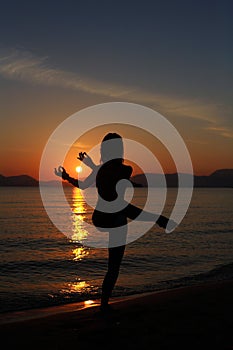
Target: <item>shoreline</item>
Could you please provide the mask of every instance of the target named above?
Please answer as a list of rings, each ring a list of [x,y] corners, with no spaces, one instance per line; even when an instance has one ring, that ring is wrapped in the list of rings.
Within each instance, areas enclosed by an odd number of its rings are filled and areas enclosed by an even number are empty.
[[[0,325],[1,335],[8,349],[12,346],[22,346],[26,349],[32,348],[65,349],[69,346],[89,348],[96,345],[113,344],[119,346],[138,347],[154,344],[156,349],[161,349],[185,345],[189,349],[194,348],[233,349],[232,321],[233,307],[232,299],[233,291],[233,280],[215,283],[208,283],[192,286],[178,288],[123,298],[119,300],[112,300],[113,312],[107,316],[100,313],[97,303],[91,307],[71,309],[75,304],[66,304],[63,310],[56,306],[50,308],[54,308],[54,314],[45,313],[40,317],[20,320]]]
[[[129,294],[120,296],[113,296],[111,299],[111,303],[116,303],[122,301],[126,301],[129,299],[133,299],[151,295],[152,294],[165,293],[170,291],[199,286],[204,286],[210,284],[216,284],[233,281],[233,263],[231,262],[226,264],[218,266],[209,271],[184,277],[169,281],[170,285],[161,286],[156,289],[149,291],[137,292],[133,294]],[[71,301],[55,304],[23,309],[4,311],[0,312],[0,325],[17,321],[21,321],[43,317],[59,313],[68,312],[74,310],[78,311],[84,309],[92,307],[99,306],[99,299],[88,299],[76,301]]]
[[[0,313],[0,327],[3,325],[28,321],[65,313],[74,312],[78,312],[92,308],[100,308],[100,299],[90,299],[82,301],[74,302],[70,302],[63,304],[44,307],[40,307],[36,308],[22,310],[10,311]],[[110,301],[111,307],[119,303],[126,302],[131,300],[145,298],[162,294],[172,291],[178,290],[191,287],[190,285],[186,287],[182,286],[181,287],[177,287],[147,292],[137,293],[129,295],[117,297],[112,297]]]

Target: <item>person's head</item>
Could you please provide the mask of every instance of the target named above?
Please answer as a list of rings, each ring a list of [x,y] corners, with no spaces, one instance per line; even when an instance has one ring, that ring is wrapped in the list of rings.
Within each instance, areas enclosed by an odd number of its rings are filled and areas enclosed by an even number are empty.
[[[123,146],[123,141],[120,135],[116,133],[109,133],[107,134],[106,134],[102,141],[100,150],[101,154],[101,161],[104,163],[113,159],[117,159],[117,161],[123,162],[123,155],[124,151]],[[111,143],[110,139],[111,140],[113,141]]]

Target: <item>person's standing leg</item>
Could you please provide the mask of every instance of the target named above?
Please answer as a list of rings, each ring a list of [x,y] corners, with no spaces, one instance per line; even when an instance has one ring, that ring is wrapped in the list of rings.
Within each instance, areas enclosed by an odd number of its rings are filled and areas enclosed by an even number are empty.
[[[121,264],[125,249],[126,244],[127,230],[127,220],[125,216],[119,215],[113,222],[113,228],[110,230],[109,235],[108,261],[108,269],[103,282],[102,286],[101,307],[103,310],[108,308],[108,303],[117,280],[119,273]],[[117,225],[121,225],[118,228]]]
[[[103,309],[107,309],[108,307],[109,298],[111,297],[112,291],[116,283],[119,273],[122,259],[124,254],[125,248],[125,246],[119,246],[121,247],[117,247],[109,248],[108,251],[109,256],[108,259],[108,270],[105,276],[102,286],[101,307]]]

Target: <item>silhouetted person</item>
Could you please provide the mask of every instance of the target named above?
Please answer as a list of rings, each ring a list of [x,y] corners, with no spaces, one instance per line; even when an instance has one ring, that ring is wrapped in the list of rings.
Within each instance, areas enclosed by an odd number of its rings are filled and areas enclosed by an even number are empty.
[[[96,182],[96,186],[98,191],[98,199],[97,204],[92,216],[93,224],[101,231],[105,231],[109,232],[108,265],[108,269],[102,284],[101,309],[104,311],[109,309],[109,300],[118,277],[121,263],[125,250],[127,231],[127,218],[135,220],[141,213],[140,220],[156,222],[161,227],[166,228],[169,219],[163,216],[147,212],[131,204],[125,202],[124,198],[125,190],[124,186],[117,190],[116,189],[120,180],[129,180],[132,173],[132,167],[124,165],[123,152],[123,142],[121,136],[115,133],[109,133],[103,139],[101,145],[101,164],[97,166],[93,163],[92,159],[84,152],[80,152],[78,158],[92,169],[92,173],[83,181],[72,178],[66,172],[63,167],[59,167],[57,172],[55,168],[55,174],[61,177],[80,189],[84,189]],[[113,204],[113,210],[108,211]],[[109,142],[111,140],[114,142]]]

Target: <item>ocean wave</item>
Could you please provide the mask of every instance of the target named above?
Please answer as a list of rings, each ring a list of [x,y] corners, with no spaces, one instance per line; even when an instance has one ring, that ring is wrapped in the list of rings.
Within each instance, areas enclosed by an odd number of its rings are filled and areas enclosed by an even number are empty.
[[[233,280],[233,263],[229,263],[229,264],[220,265],[209,271],[197,274],[172,280],[161,281],[159,285],[162,290],[164,287],[169,288],[175,288],[179,287],[195,285],[205,283],[212,283],[217,282],[228,281]]]

